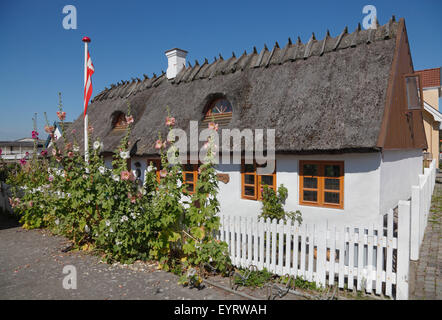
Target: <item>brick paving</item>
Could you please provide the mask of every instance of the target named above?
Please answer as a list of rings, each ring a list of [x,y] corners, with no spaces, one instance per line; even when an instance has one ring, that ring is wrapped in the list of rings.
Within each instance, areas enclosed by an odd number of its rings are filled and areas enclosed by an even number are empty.
[[[425,231],[424,238],[420,248],[420,255],[418,261],[412,261],[410,265],[410,299],[417,300],[442,300],[442,278],[440,272],[442,265],[442,239],[441,235],[442,225],[442,175],[440,172],[437,176],[435,188],[433,195],[433,199],[427,226]]]

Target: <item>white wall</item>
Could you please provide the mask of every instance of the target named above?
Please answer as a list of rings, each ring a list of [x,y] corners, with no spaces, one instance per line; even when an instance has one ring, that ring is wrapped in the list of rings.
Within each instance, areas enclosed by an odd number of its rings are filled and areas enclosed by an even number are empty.
[[[376,219],[379,213],[380,195],[380,169],[381,157],[380,153],[355,153],[351,154],[331,155],[278,155],[276,164],[277,172],[277,185],[283,184],[288,190],[288,197],[286,201],[286,210],[300,210],[306,223],[327,220],[331,223],[339,224],[344,223],[364,223]],[[344,161],[344,209],[336,209],[299,205],[299,179],[298,172],[299,160],[339,160]],[[229,184],[219,183],[220,187],[219,199],[221,204],[221,212],[225,214],[252,215],[260,215],[261,203],[258,201],[241,199],[241,178],[239,165],[218,165],[218,171],[229,174],[230,180]]]
[[[418,175],[423,173],[423,157],[421,149],[412,149],[410,150],[391,150],[383,151],[382,155],[381,164],[380,212],[384,214],[391,208],[395,207],[399,200],[407,200],[411,195],[411,185],[418,185]]]

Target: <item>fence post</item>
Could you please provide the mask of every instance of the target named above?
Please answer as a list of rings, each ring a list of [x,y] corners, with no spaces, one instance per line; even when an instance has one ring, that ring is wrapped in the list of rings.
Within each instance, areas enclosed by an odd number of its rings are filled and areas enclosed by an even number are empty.
[[[412,186],[411,201],[411,220],[410,224],[411,228],[410,237],[410,260],[419,260],[420,230],[420,218],[419,214],[420,212],[420,202],[421,200],[419,196],[420,192],[419,191],[419,186]]]
[[[397,275],[396,288],[397,286],[396,299],[399,300],[408,300],[409,292],[408,284],[409,270],[410,239],[410,201],[406,201],[400,200],[398,206],[398,228],[397,261]]]

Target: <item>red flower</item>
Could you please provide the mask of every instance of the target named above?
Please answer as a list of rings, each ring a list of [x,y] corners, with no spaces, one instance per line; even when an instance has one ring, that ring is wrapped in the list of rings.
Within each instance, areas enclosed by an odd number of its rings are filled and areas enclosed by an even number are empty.
[[[66,116],[66,112],[57,111],[57,115],[60,120],[61,121],[63,121],[64,120]]]
[[[2,149],[0,147],[0,157],[2,153]]]
[[[41,153],[41,154],[44,158],[48,153],[48,151],[46,150],[42,150]]]
[[[32,138],[34,139],[38,139],[38,135],[39,135],[37,131],[32,131]]]
[[[24,159],[20,159],[20,163],[21,165],[25,165],[27,163],[25,159],[23,158]]]

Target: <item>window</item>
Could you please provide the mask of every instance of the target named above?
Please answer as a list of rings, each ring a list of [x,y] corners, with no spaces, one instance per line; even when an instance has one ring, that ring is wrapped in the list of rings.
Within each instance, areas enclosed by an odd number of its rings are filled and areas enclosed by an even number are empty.
[[[198,176],[198,165],[196,164],[187,164],[183,165],[183,183],[186,187],[187,192],[188,194],[192,194],[195,192],[196,184]]]
[[[208,125],[209,122],[216,122],[219,126],[223,126],[228,124],[232,117],[232,106],[228,100],[224,98],[220,98],[211,102],[205,112],[205,116],[203,122]]]
[[[308,161],[300,161],[300,196],[300,204],[307,205],[327,207],[343,209],[344,162]]]
[[[418,110],[422,109],[421,92],[420,80],[419,75],[415,74],[413,75],[406,75],[405,77],[406,99],[408,110]]]
[[[276,192],[276,168],[273,174],[263,175],[258,175],[256,171],[260,165],[256,164],[245,164],[243,160],[241,171],[242,181],[241,191],[242,189],[241,196],[243,199],[258,200],[262,199],[261,189],[265,184],[271,188]]]
[[[126,116],[124,113],[120,112],[117,112],[113,115],[112,120],[112,129],[115,131],[125,131],[127,127]]]

